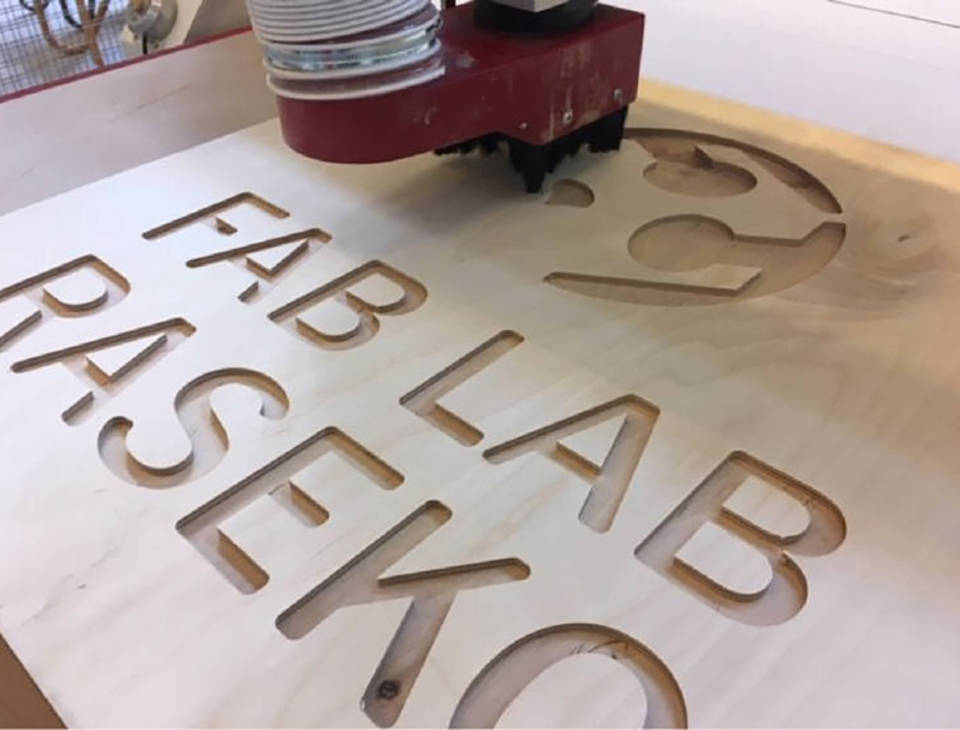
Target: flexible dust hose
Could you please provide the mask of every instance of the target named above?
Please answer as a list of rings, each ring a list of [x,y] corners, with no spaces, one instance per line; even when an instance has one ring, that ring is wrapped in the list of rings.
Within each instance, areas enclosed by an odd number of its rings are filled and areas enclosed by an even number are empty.
[[[263,48],[268,87],[277,95],[295,99],[324,100],[357,98],[386,93],[429,81],[442,75],[444,71],[437,37],[441,16],[430,0],[246,0],[253,29]]]

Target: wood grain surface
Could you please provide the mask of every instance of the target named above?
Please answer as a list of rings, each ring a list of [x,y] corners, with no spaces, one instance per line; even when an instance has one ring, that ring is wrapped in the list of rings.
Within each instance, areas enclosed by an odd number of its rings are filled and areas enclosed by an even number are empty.
[[[303,160],[284,148],[273,120],[0,217],[0,410],[5,487],[0,502],[0,631],[67,725],[508,726],[751,726],[950,725],[960,717],[960,491],[960,356],[953,319],[960,310],[960,168],[831,131],[648,83],[620,153],[569,160],[541,195],[525,195],[503,156],[446,160],[427,155],[387,165],[348,167]]]

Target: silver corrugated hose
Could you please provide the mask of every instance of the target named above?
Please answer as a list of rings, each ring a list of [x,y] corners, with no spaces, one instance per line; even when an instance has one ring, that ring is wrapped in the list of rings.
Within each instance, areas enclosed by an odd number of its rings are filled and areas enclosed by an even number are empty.
[[[291,98],[325,100],[357,98],[385,93],[431,80],[443,74],[437,35],[440,23],[439,13],[430,0],[246,0],[254,32],[263,46],[268,85],[278,95]]]

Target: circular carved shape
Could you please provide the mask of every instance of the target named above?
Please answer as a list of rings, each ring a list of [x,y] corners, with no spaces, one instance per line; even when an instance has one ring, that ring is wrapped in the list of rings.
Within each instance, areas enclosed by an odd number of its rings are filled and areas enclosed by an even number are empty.
[[[658,161],[647,167],[644,172],[644,176],[648,182],[662,189],[691,196],[720,197],[739,195],[751,191],[757,184],[757,179],[748,171],[735,165],[720,163],[714,163],[702,155],[695,155],[692,160],[680,162],[671,160]]]
[[[686,306],[724,303],[779,292],[811,277],[828,265],[843,245],[846,230],[836,198],[816,177],[791,161],[760,148],[733,140],[692,132],[657,129],[627,129],[623,145],[641,145],[647,157],[638,196],[636,228],[625,243],[625,261],[609,264],[609,273],[596,268],[593,272],[555,271],[544,277],[548,283],[579,294],[640,304]],[[602,205],[605,196],[620,195],[620,216],[625,209],[622,190],[593,187],[596,205]],[[676,194],[664,197],[647,185]]]
[[[554,205],[584,208],[589,207],[595,200],[595,195],[589,187],[581,182],[570,179],[562,179],[553,184],[547,201],[547,205]]]
[[[705,175],[714,177],[716,192],[702,193],[692,189],[674,191],[693,196],[716,196],[741,194],[753,189],[758,183],[757,176],[751,171],[725,161],[715,161],[706,150],[738,152],[746,156],[745,160],[793,190],[810,205],[825,213],[837,214],[843,212],[835,197],[821,181],[800,166],[781,156],[758,147],[719,136],[680,130],[632,128],[625,130],[624,139],[639,145],[656,160],[645,171],[645,178],[654,185],[670,189],[650,179],[671,169],[675,178],[685,177],[688,181]],[[731,180],[739,175],[739,191],[731,192],[735,184]],[[651,168],[660,168],[660,173],[654,173]],[[749,187],[745,187],[747,180],[744,175],[751,181]],[[720,190],[726,184],[728,192]],[[726,182],[717,182],[723,177]]]
[[[654,222],[638,229],[629,239],[628,250],[633,258],[644,265],[663,271],[678,272],[701,269],[729,257],[736,245],[728,228],[712,219],[691,217]]]

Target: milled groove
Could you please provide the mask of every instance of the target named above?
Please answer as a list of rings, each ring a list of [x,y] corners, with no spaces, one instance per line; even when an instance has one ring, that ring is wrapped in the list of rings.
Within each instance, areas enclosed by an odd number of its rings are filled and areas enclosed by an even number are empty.
[[[525,340],[522,336],[512,330],[504,330],[472,350],[400,398],[400,404],[463,445],[471,446],[483,439],[483,433],[461,417],[439,405],[437,401],[473,377]]]
[[[427,298],[427,289],[415,279],[380,261],[375,260],[366,263],[340,276],[293,299],[269,313],[269,318],[298,337],[326,349],[346,349],[356,347],[373,338],[380,329],[379,316],[397,316],[409,313],[419,308]],[[297,315],[306,315],[310,308],[330,299],[334,299],[342,306],[354,312],[357,319],[356,327],[345,333],[327,333],[310,326]],[[401,296],[393,301],[385,303],[374,303],[350,291],[351,287],[356,287],[378,276],[389,281],[401,290]]]
[[[185,264],[190,268],[198,268],[244,255],[277,247],[301,240],[315,241],[323,243],[329,242],[332,238],[330,234],[316,227],[313,227],[270,238],[244,245],[225,249],[188,260]]]
[[[586,653],[605,656],[621,664],[631,671],[642,686],[646,697],[647,711],[643,726],[647,728],[682,728],[687,726],[687,712],[682,691],[668,667],[651,650],[628,635],[609,627],[591,624],[565,624],[542,629],[523,637],[506,648],[486,665],[468,687],[457,706],[449,725],[454,728],[492,728],[511,704],[535,678],[554,664],[572,656]]]
[[[333,238],[330,234],[316,227],[312,227],[250,243],[225,249],[190,259],[186,263],[187,268],[199,268],[226,261],[256,277],[237,297],[247,304],[278,284],[322,245],[327,243]],[[278,257],[270,258],[270,251],[281,252]]]
[[[10,321],[0,323],[0,349],[41,325],[45,317],[78,318],[98,314],[122,301],[131,290],[128,280],[121,274],[96,256],[89,253],[4,287],[0,289],[0,304],[15,296],[23,297],[21,311]],[[103,291],[93,298],[85,301],[62,303],[45,291],[45,286],[62,281],[73,275],[82,275],[86,272],[93,274],[102,285]]]
[[[597,532],[605,532],[610,529],[659,415],[658,407],[632,394],[602,404],[500,444],[485,451],[484,458],[493,463],[503,463],[534,451],[539,452],[573,474],[590,484],[591,488],[580,512],[580,521]],[[597,465],[585,457],[560,443],[562,439],[615,418],[623,419],[619,430],[601,465]]]
[[[146,462],[144,458],[128,449],[128,435],[135,426],[129,418],[121,416],[110,419],[101,429],[98,439],[98,448],[102,462],[118,477],[134,485],[151,488],[165,488],[176,487],[199,478],[217,466],[230,448],[228,434],[210,403],[211,394],[221,387],[239,385],[255,394],[257,410],[250,414],[255,418],[268,418],[277,421],[285,416],[289,408],[289,401],[283,388],[272,378],[258,371],[241,368],[227,368],[210,372],[193,379],[180,389],[174,399],[174,408],[179,425],[190,441],[190,449],[179,461],[163,464]],[[162,443],[165,439],[157,433],[157,440]]]
[[[155,240],[196,222],[206,219],[210,219],[211,225],[220,233],[224,235],[233,235],[238,230],[218,216],[225,211],[244,203],[248,203],[260,209],[269,215],[276,218],[285,218],[290,216],[289,212],[250,192],[241,192],[222,200],[161,224],[142,233],[142,237],[147,240]]]
[[[413,550],[451,519],[453,513],[439,501],[429,501],[402,520],[279,615],[276,621],[277,628],[290,639],[302,638],[336,611],[352,606],[407,597],[412,599],[406,613],[384,653],[362,696],[361,706],[370,719],[382,728],[393,725],[399,716],[458,592],[504,583],[525,580],[530,574],[529,568],[517,558],[511,558],[461,565],[397,576],[381,577],[390,567]]]
[[[12,364],[11,371],[20,373],[59,363],[76,376],[88,389],[75,401],[66,405],[62,411],[62,419],[69,425],[75,425],[89,418],[94,411],[94,406],[115,396],[126,388],[144,371],[158,362],[195,333],[195,327],[182,318],[175,318],[22,359]],[[97,353],[129,343],[147,339],[156,336],[154,340],[130,355],[128,360],[110,373],[105,373],[96,365]]]
[[[690,592],[705,603],[731,618],[751,625],[769,625],[782,623],[798,613],[807,600],[808,590],[805,575],[789,554],[813,556],[825,555],[836,549],[845,540],[846,524],[840,509],[825,496],[791,476],[743,452],[734,452],[710,473],[658,526],[634,551],[637,559]],[[735,538],[742,540],[755,549],[769,562],[772,574],[769,584],[759,591],[747,594],[734,591],[717,582],[677,556],[683,547],[706,522],[712,522]],[[784,536],[774,534],[727,508],[723,505],[750,476],[796,500],[809,513],[809,522],[802,532]]]
[[[381,488],[394,489],[405,480],[401,474],[338,429],[329,427],[316,432],[264,466],[223,491],[179,520],[176,525],[177,531],[230,582],[242,592],[250,593],[259,589],[266,581],[251,580],[251,575],[266,574],[251,556],[222,550],[224,535],[219,526],[254,501],[267,495],[288,502],[283,507],[301,512],[301,522],[305,527],[322,525],[329,513],[292,482],[296,475],[329,452],[336,451],[352,466]],[[291,488],[291,495],[276,495],[285,488]]]

